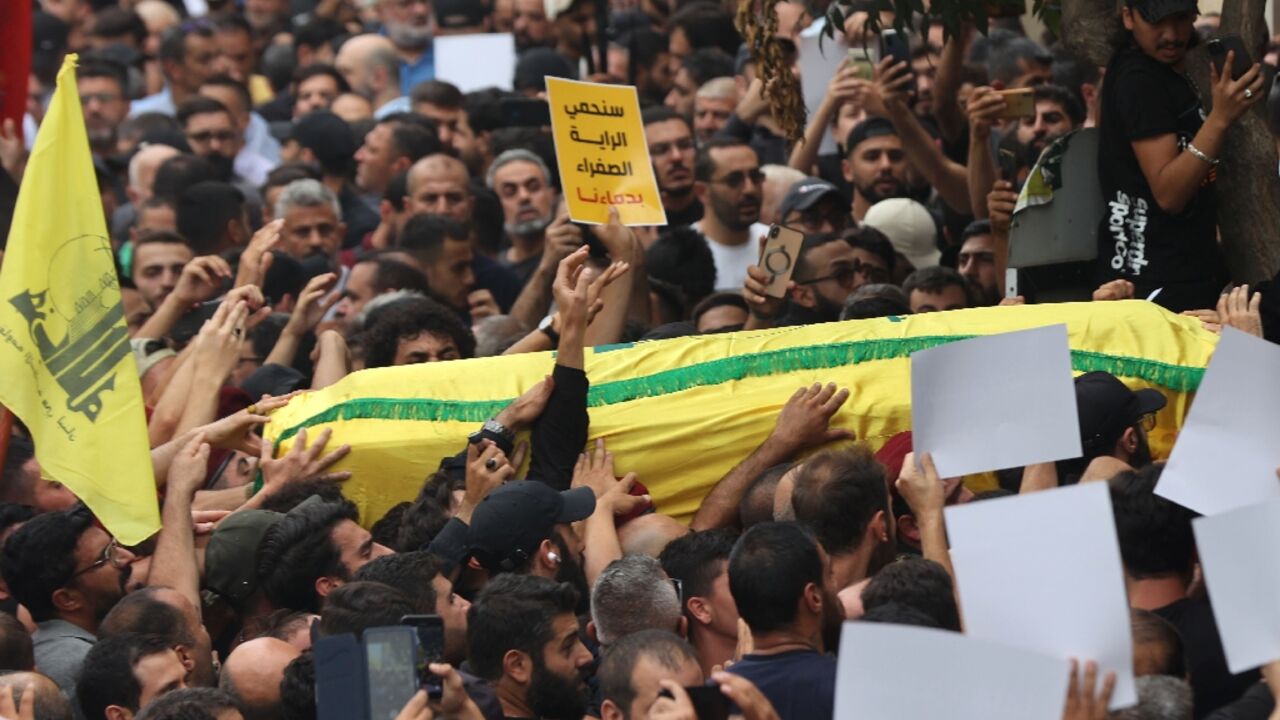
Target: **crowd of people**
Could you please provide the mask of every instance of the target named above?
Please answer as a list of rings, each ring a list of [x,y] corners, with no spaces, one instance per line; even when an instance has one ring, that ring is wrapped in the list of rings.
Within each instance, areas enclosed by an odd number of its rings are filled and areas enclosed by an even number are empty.
[[[1269,718],[1277,704],[1259,672],[1230,673],[1199,571],[1190,512],[1152,493],[1162,469],[1146,439],[1165,397],[1096,371],[1076,378],[1083,458],[1000,472],[1000,489],[974,495],[960,478],[940,479],[926,457],[917,468],[909,432],[869,444],[831,422],[854,389],[824,383],[794,391],[767,438],[713,487],[687,526],[661,513],[634,474],[619,478],[604,441],[588,446],[589,346],[1037,301],[1034,292],[1005,293],[1011,221],[1020,186],[1045,151],[1083,127],[1098,130],[1098,257],[1071,290],[1095,302],[1148,298],[1217,330],[1227,325],[1273,341],[1280,336],[1280,292],[1229,286],[1218,238],[1214,186],[1227,130],[1269,94],[1261,62],[1238,74],[1215,69],[1206,96],[1186,76],[1187,51],[1216,33],[1216,17],[1198,15],[1195,0],[1126,0],[1118,11],[1125,31],[1105,69],[1070,54],[1055,37],[1028,37],[1018,17],[951,34],[912,18],[909,63],[889,54],[868,66],[850,56],[825,85],[800,142],[790,142],[768,101],[759,61],[744,48],[730,0],[39,0],[27,116],[0,128],[0,190],[11,207],[65,54],[79,53],[76,80],[143,394],[164,528],[136,547],[119,543],[69,488],[44,473],[21,417],[8,439],[0,488],[0,717],[27,720],[320,718],[345,688],[325,687],[324,642],[435,615],[444,637],[426,672],[442,689],[415,693],[391,718],[671,719],[710,717],[690,688],[713,687],[747,720],[832,718],[842,623],[879,621],[961,632],[943,507],[1082,482],[1109,483],[1130,605],[1139,705],[1108,713],[1113,680],[1081,657],[1063,705],[1063,720]],[[303,430],[283,454],[261,436],[261,426],[293,397],[366,369],[551,350],[546,377],[485,423],[408,498],[381,517],[364,517],[343,493],[342,458],[361,451]],[[569,220],[550,127],[522,111],[545,99],[546,76],[635,85],[667,226],[581,225]],[[436,76],[435,37],[510,32],[518,52],[510,90],[463,91]],[[805,234],[784,294],[775,298],[758,258],[772,224]],[[797,49],[823,3],[775,2],[777,50],[797,74]],[[1035,112],[1016,118],[1007,113],[1015,89],[1030,89]],[[866,39],[867,13],[852,12],[837,37]]]

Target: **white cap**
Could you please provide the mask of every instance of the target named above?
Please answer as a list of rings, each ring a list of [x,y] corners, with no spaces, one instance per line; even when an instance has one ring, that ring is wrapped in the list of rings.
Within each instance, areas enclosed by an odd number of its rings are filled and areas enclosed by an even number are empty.
[[[942,257],[936,243],[937,225],[928,210],[917,201],[907,198],[889,198],[879,202],[869,208],[862,222],[878,230],[888,238],[896,251],[905,257],[917,269],[937,265]]]

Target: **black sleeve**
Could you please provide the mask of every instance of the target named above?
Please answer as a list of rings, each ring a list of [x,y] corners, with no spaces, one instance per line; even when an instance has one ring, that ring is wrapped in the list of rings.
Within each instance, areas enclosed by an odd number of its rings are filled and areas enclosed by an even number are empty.
[[[1257,683],[1235,702],[1218,709],[1206,717],[1206,720],[1267,720],[1274,709],[1275,705],[1273,698],[1265,683]]]
[[[1178,112],[1172,105],[1166,89],[1166,79],[1146,66],[1138,64],[1129,64],[1121,67],[1118,76],[1114,79],[1117,84],[1115,98],[1125,136],[1130,142],[1176,133],[1178,129]]]
[[[442,573],[448,576],[464,562],[469,549],[469,529],[468,525],[455,517],[450,519],[432,541],[426,549],[445,564]]]
[[[576,460],[586,444],[589,421],[586,404],[589,382],[584,371],[556,364],[553,371],[554,388],[545,410],[533,426],[531,438],[531,462],[527,479],[541,481],[558,490],[569,489]]]
[[[743,142],[750,142],[752,134],[752,126],[747,124],[734,112],[730,115],[725,124],[720,130],[715,133],[715,137],[720,138],[727,138],[739,140]]]

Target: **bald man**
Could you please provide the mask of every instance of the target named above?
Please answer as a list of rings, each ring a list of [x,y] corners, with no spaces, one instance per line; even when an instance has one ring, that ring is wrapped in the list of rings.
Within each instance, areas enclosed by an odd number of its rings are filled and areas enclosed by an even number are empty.
[[[237,699],[247,720],[279,718],[281,710],[280,684],[286,666],[302,652],[298,648],[285,641],[269,637],[263,637],[251,640],[240,645],[228,656],[222,667],[219,686]]]
[[[12,687],[14,704],[20,707],[27,686],[35,684],[35,717],[41,720],[71,720],[73,716],[71,704],[55,682],[46,676],[37,672],[4,672],[0,677],[0,687]]]
[[[474,207],[474,198],[469,188],[469,172],[461,160],[445,154],[434,154],[423,158],[410,167],[407,179],[407,194],[405,198],[405,205],[410,215],[420,214],[443,215],[460,223],[469,224]]]
[[[344,77],[354,92],[368,100],[374,109],[374,118],[379,119],[398,112],[407,112],[411,109],[409,99],[402,94],[400,76],[400,60],[392,43],[388,38],[375,34],[364,34],[350,38],[341,46],[335,61],[335,67]]]
[[[642,554],[657,558],[670,542],[689,533],[689,528],[670,517],[659,513],[652,513],[638,517],[623,524],[618,530],[619,539],[624,555]]]

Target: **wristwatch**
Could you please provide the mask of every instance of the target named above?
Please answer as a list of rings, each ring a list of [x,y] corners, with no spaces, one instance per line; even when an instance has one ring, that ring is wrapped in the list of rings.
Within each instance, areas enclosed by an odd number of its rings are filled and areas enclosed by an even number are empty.
[[[473,433],[469,436],[469,441],[473,444],[477,443],[484,439],[492,439],[501,447],[506,448],[513,447],[515,442],[515,433],[495,419],[491,419],[485,421],[480,430]]]
[[[537,329],[545,334],[550,340],[553,347],[558,347],[560,339],[560,334],[553,328],[554,315],[548,315],[540,322]]]

